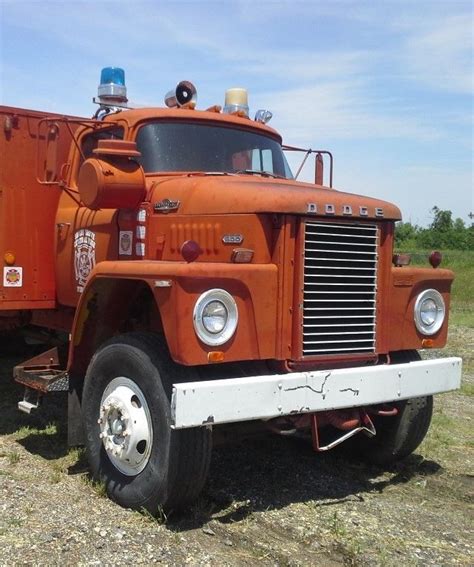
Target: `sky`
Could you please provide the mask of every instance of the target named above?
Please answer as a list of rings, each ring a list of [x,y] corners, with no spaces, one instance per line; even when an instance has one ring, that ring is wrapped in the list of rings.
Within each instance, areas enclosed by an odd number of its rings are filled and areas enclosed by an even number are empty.
[[[446,0],[310,1],[162,1],[0,0],[0,104],[90,117],[96,110],[91,98],[96,96],[101,67],[118,66],[125,70],[129,99],[140,106],[163,106],[164,94],[182,80],[191,80],[198,89],[198,109],[223,103],[225,89],[232,87],[248,88],[251,117],[260,107],[274,112],[270,125],[279,131],[287,145],[330,150],[335,158],[334,185],[337,189],[392,201],[401,208],[404,220],[426,227],[433,220],[430,211],[435,205],[470,223],[469,213],[474,211],[473,154],[473,6],[471,1]],[[311,168],[304,169],[302,179],[311,179]],[[290,163],[295,171],[294,155]]]

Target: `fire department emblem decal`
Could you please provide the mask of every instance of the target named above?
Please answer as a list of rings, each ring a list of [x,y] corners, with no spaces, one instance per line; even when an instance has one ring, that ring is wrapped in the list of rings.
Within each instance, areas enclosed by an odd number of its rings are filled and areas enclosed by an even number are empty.
[[[4,267],[4,271],[3,284],[4,287],[22,287],[22,267]]]
[[[82,292],[88,277],[95,265],[95,251],[96,245],[95,238],[95,234],[91,231],[87,229],[81,229],[76,231],[74,239],[74,255],[75,273],[78,292]]]
[[[119,255],[132,255],[132,239],[133,231],[120,231],[119,236]]]

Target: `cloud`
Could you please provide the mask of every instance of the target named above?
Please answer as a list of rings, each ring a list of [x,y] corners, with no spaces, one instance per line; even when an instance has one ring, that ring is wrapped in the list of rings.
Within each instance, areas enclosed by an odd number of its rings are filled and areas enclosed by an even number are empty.
[[[463,94],[470,94],[473,90],[473,22],[472,13],[453,15],[433,21],[420,22],[417,26],[405,24],[404,28],[408,28],[408,36],[402,44],[399,53],[400,62],[405,70],[406,77],[413,81],[419,82],[435,90],[450,91]]]
[[[363,80],[349,79],[345,81],[336,81],[321,83],[315,85],[274,92],[270,101],[263,95],[254,98],[254,102],[265,108],[265,100],[270,109],[275,112],[275,124],[286,133],[287,142],[291,144],[312,144],[315,140],[354,139],[358,140],[408,138],[420,141],[431,141],[439,138],[441,134],[436,127],[412,116],[397,104],[378,99],[373,95],[369,95],[367,87]]]

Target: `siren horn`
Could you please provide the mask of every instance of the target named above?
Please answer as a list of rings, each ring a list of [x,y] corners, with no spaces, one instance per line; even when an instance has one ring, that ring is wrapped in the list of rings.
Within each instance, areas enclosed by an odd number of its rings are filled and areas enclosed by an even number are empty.
[[[168,92],[165,97],[165,105],[171,108],[176,107],[181,107],[187,104],[192,103],[196,103],[197,97],[197,91],[195,86],[189,81],[182,81],[178,83],[175,89]]]

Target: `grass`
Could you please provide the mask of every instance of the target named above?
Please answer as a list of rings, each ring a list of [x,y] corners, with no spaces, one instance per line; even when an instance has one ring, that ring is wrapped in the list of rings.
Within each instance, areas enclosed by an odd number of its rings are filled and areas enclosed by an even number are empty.
[[[10,452],[9,452],[7,456],[10,464],[12,465],[17,464],[20,460],[20,455],[18,452],[14,451]]]
[[[334,536],[339,537],[343,537],[345,536],[347,532],[344,523],[339,516],[337,511],[335,511],[331,520],[330,524],[330,528]]]
[[[467,396],[472,397],[474,396],[474,385],[470,383],[462,383],[461,388],[462,395],[463,394]]]
[[[3,451],[1,452],[0,453],[0,458],[5,458],[7,459],[9,464],[11,465],[15,465],[16,464],[20,461],[21,457],[19,452],[15,451]]]
[[[107,491],[105,482],[97,481],[96,481],[92,479],[88,476],[83,476],[85,477],[82,477],[83,482],[89,487],[100,497],[105,498],[107,495]]]
[[[166,524],[168,517],[160,505],[156,513],[157,514],[152,514],[148,509],[142,508],[139,513],[145,520],[147,522],[154,524],[160,524],[158,525]]]

